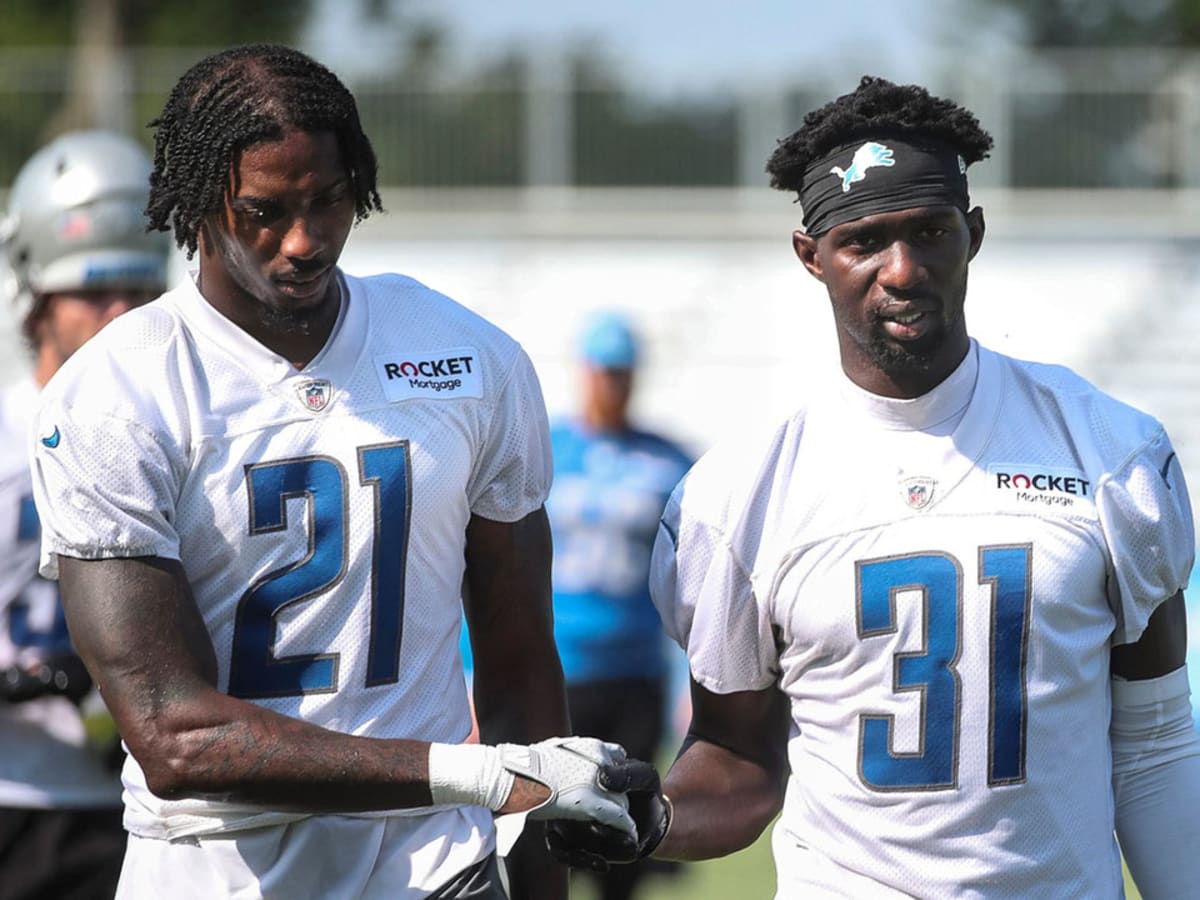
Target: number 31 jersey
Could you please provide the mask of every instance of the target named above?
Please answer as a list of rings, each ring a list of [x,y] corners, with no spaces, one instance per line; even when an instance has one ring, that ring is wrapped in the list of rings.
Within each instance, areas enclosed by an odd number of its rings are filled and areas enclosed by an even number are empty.
[[[71,359],[45,390],[36,428],[34,482],[43,524],[43,574],[56,576],[56,554],[88,559],[154,556],[181,560],[217,654],[220,690],[294,717],[349,734],[455,742],[468,735],[470,720],[458,641],[466,527],[472,514],[499,521],[516,521],[544,504],[551,478],[548,428],[541,392],[530,360],[515,341],[464,307],[406,277],[345,277],[339,322],[321,353],[300,372],[216,312],[188,281],[162,298],[115,321]],[[135,760],[126,764],[127,827],[146,836],[165,837],[265,824],[271,813],[194,800],[164,802],[150,793]]]
[[[1154,608],[1186,584],[1194,549],[1193,524],[1181,470],[1162,427],[1151,418],[1106,396],[1064,368],[1015,361],[976,346],[953,379],[963,385],[954,428],[907,429],[881,413],[885,404],[850,387],[810,403],[761,443],[721,446],[700,460],[669,501],[654,553],[652,593],[668,630],[687,651],[693,678],[718,694],[778,686],[791,702],[790,784],[774,839],[782,896],[910,896],[947,897],[1120,896],[1122,879],[1115,841],[1109,734],[1111,647],[1137,640]]]

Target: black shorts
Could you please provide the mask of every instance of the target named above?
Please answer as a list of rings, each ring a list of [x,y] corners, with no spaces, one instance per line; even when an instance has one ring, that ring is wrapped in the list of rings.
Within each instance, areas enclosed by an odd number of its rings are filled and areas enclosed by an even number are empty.
[[[0,812],[0,900],[41,900],[48,897],[57,900],[112,900],[119,879],[127,838],[122,822],[122,809],[54,810],[2,808]]]
[[[449,882],[430,895],[430,900],[508,900],[508,896],[503,887],[495,853],[460,873]]]
[[[631,757],[654,762],[664,738],[665,714],[665,683],[658,679],[622,679],[568,685],[567,692],[573,734],[620,743]]]

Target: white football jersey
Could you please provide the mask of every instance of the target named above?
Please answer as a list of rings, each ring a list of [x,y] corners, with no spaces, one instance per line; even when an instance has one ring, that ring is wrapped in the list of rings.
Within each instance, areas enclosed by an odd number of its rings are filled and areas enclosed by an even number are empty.
[[[543,505],[552,476],[548,429],[541,390],[529,358],[514,340],[467,309],[407,277],[390,276],[347,278],[341,313],[325,349],[301,372],[228,321],[203,300],[190,280],[157,301],[118,319],[71,359],[45,390],[35,435],[35,493],[43,521],[43,573],[56,575],[56,554],[82,558],[154,556],[181,559],[216,651],[220,689],[289,716],[353,735],[458,742],[472,727],[458,645],[466,527],[472,514],[499,521],[516,521]],[[295,816],[198,800],[164,801],[151,794],[132,756],[124,771],[127,828],[146,837],[172,837],[254,827]],[[492,835],[490,811],[445,812],[449,838],[468,828]],[[428,815],[429,809],[390,814]]]
[[[72,652],[56,584],[38,576],[39,523],[33,500],[29,469],[28,434],[37,403],[37,388],[30,377],[0,388],[0,561],[0,667],[28,666],[52,656]],[[120,786],[88,746],[79,709],[65,697],[51,696],[16,704],[0,703],[0,807],[43,808],[117,807],[120,801]]]
[[[792,775],[774,843],[781,897],[1119,897],[1123,881],[1115,838],[1109,737],[1111,648],[1138,639],[1155,607],[1186,584],[1193,559],[1194,527],[1180,465],[1159,422],[1103,394],[1064,368],[1016,361],[976,346],[951,382],[963,386],[960,405],[930,411],[926,426],[958,415],[954,428],[907,429],[885,414],[886,404],[848,385],[808,404],[761,442],[724,444],[707,454],[677,488],[666,510],[653,557],[652,590],[666,627],[686,650],[694,679],[717,694],[778,686],[789,698],[793,722],[788,749]]]

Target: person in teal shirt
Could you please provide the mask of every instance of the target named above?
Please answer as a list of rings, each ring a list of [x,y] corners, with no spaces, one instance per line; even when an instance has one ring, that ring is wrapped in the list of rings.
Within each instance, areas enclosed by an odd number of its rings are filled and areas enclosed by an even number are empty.
[[[694,460],[679,444],[657,433],[637,427],[629,417],[642,350],[630,319],[620,312],[606,311],[589,316],[580,335],[581,401],[577,412],[550,422],[555,481],[546,504],[554,540],[553,595],[555,638],[566,678],[569,708],[575,732],[620,742],[634,759],[654,759],[664,738],[672,681],[672,654],[682,656],[666,639],[648,590],[650,554],[666,499]],[[603,900],[628,900],[647,869],[645,863],[614,866],[605,874],[588,873],[601,879]]]

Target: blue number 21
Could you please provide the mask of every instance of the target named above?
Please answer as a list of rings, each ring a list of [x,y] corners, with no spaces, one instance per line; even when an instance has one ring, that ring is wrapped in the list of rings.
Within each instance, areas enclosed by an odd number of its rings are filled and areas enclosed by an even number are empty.
[[[895,604],[897,592],[916,591],[923,596],[925,646],[917,651],[897,654],[893,665],[893,691],[920,693],[922,713],[919,748],[913,753],[894,753],[894,716],[866,714],[860,718],[859,767],[861,780],[875,790],[947,789],[957,787],[961,688],[956,668],[961,645],[962,567],[955,557],[940,552],[911,555],[857,563],[859,636],[864,639],[896,631]],[[1027,699],[1025,673],[1030,597],[1030,545],[981,547],[978,554],[979,583],[989,587],[991,596],[989,647],[989,786],[1018,783],[1025,779]]]
[[[292,606],[312,599],[335,587],[346,576],[348,536],[348,478],[342,465],[332,457],[314,456],[246,466],[250,538],[288,529],[288,500],[303,499],[307,505],[308,549],[306,557],[269,573],[250,586],[237,605],[228,693],[241,698],[277,697],[337,691],[339,654],[333,653],[275,656],[274,647],[279,613]],[[408,441],[402,441],[358,448],[359,487],[372,492],[374,519],[372,550],[370,626],[366,686],[394,683],[398,678],[404,604],[405,565],[410,514]]]

